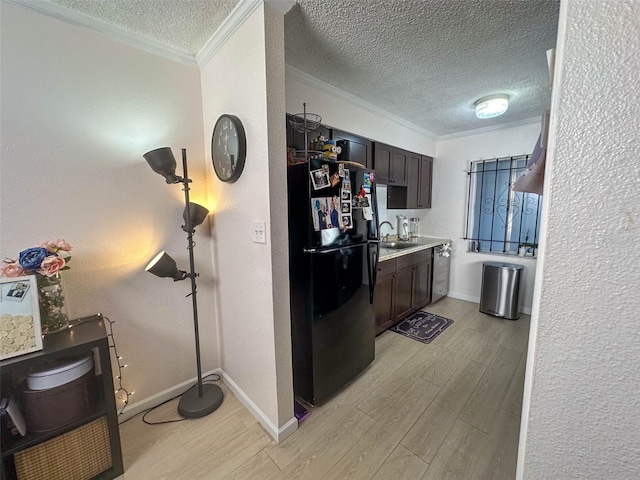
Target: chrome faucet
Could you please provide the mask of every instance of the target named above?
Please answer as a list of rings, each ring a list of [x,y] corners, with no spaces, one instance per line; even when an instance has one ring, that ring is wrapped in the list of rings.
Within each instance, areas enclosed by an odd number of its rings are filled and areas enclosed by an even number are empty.
[[[388,221],[383,221],[378,225],[378,229],[379,235],[381,232],[381,228],[384,224],[388,224],[391,228],[392,231],[394,228],[392,224]],[[388,241],[388,237],[389,233],[381,238],[382,240],[382,241],[386,242]]]

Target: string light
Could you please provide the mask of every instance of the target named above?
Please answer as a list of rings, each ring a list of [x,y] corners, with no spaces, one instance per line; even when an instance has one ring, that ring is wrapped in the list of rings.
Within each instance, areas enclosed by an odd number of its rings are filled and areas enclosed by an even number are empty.
[[[113,349],[114,354],[118,368],[118,373],[115,377],[118,381],[118,387],[114,392],[117,397],[120,392],[124,393],[123,407],[118,411],[118,416],[122,415],[124,410],[128,404],[129,397],[134,394],[134,391],[130,392],[125,389],[122,383],[122,369],[129,366],[120,362],[124,358],[118,354],[114,336],[113,333],[113,325],[115,322],[106,317],[101,313],[98,314],[77,319],[70,321],[70,330],[73,335],[73,327],[86,322],[99,320],[99,324],[103,325],[102,319],[107,321],[106,327],[108,331],[107,336],[110,340],[109,347]]]
[[[108,337],[111,339],[110,346],[113,350],[114,355],[118,366],[118,372],[115,377],[118,382],[118,387],[115,391],[115,395],[124,394],[123,405],[118,412],[118,416],[122,415],[129,402],[129,399],[135,392],[130,392],[123,386],[122,379],[122,369],[128,367],[128,364],[124,364],[120,361],[124,358],[118,354],[115,338],[113,334],[113,325],[115,322],[106,317],[99,315],[107,321]]]

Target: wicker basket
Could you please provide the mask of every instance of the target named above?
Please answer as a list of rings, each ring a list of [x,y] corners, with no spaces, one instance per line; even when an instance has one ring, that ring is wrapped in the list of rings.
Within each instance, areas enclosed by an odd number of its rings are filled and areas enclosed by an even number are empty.
[[[42,443],[16,453],[14,457],[17,480],[89,480],[108,469],[112,467],[109,431],[106,417],[101,417],[96,420]]]

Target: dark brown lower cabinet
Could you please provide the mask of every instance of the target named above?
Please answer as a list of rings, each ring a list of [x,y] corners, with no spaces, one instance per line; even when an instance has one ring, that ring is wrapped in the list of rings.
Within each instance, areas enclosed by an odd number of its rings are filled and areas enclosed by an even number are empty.
[[[380,333],[393,325],[395,320],[395,289],[396,276],[395,278],[396,263],[395,258],[384,262],[379,262],[377,270],[375,298],[374,296],[376,328],[376,334]]]
[[[396,298],[395,311],[395,323],[402,320],[412,312],[412,294],[413,278],[414,274],[413,267],[406,267],[396,271],[395,275],[396,279],[396,290],[395,294]]]
[[[422,308],[426,304],[430,303],[431,295],[432,269],[432,259],[431,258],[420,262],[413,267],[413,281],[412,308],[415,310]]]
[[[426,249],[421,251],[385,261],[379,262],[376,285],[375,302],[376,324],[376,334],[381,333],[401,321],[415,311],[430,303],[431,295],[432,269],[432,257],[433,249]]]

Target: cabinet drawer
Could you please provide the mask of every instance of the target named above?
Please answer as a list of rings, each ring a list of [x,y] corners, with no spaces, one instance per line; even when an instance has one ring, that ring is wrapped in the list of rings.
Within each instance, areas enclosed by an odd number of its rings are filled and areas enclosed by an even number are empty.
[[[414,265],[420,262],[431,258],[432,253],[432,249],[428,248],[411,254],[409,254],[396,258],[396,268],[399,269]]]
[[[377,267],[378,277],[383,276],[394,273],[396,270],[396,259],[392,259],[379,262]]]

